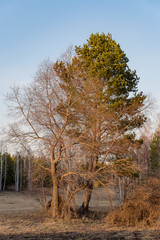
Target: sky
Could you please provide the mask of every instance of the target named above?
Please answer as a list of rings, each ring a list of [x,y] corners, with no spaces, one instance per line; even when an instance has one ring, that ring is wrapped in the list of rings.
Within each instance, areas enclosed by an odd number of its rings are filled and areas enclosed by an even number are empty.
[[[0,0],[0,107],[1,111],[0,118],[0,128],[7,126],[9,120],[6,115],[7,109],[5,102],[5,94],[7,94],[12,86],[17,85],[23,86],[31,82],[42,61],[49,58],[50,60],[55,61],[63,54],[70,45],[82,45],[89,37],[91,33],[110,33],[126,54],[129,59],[129,65],[132,70],[136,70],[137,74],[140,78],[139,89],[146,94],[151,94],[160,103],[160,76],[159,72],[160,66],[160,0],[64,0]]]

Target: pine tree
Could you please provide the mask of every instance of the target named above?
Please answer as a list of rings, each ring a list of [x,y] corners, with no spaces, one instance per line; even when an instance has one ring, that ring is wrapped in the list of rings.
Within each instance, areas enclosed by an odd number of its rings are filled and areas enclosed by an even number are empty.
[[[99,163],[103,164],[106,160],[109,161],[124,158],[128,159],[130,155],[128,142],[132,143],[136,140],[132,136],[127,138],[125,135],[129,136],[129,133],[137,128],[141,127],[146,118],[142,113],[145,97],[142,92],[138,93],[138,85],[139,79],[135,71],[133,71],[129,68],[127,55],[121,49],[120,45],[114,40],[110,34],[106,35],[97,33],[98,34],[92,34],[85,45],[77,47],[75,47],[76,54],[71,63],[58,62],[56,66],[56,71],[63,82],[69,82],[72,87],[79,96],[79,101],[74,107],[74,118],[78,118],[78,133],[82,129],[86,129],[86,132],[80,140],[83,147],[83,154],[86,153],[86,160],[88,168],[88,173],[86,179],[86,192],[83,207],[87,211],[91,197],[91,191],[93,187],[93,175],[96,171]],[[74,136],[73,131],[71,136]],[[123,149],[127,146],[126,150]]]

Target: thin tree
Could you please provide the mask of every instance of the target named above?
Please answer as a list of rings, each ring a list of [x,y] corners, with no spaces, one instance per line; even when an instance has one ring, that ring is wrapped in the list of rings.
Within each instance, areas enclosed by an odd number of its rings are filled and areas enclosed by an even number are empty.
[[[7,152],[5,152],[4,155],[4,177],[3,186],[3,190],[4,192],[6,187],[7,173]]]
[[[15,170],[15,189],[18,193],[19,189],[19,183],[20,177],[19,179],[20,173],[20,158],[19,154],[16,154],[16,161],[15,165],[16,163]]]

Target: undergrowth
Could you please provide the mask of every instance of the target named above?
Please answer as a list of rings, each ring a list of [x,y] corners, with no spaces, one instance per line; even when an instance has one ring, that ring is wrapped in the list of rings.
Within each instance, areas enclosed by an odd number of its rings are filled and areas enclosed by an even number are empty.
[[[159,227],[160,221],[160,179],[150,178],[144,186],[140,186],[135,192],[133,195],[127,197],[123,204],[117,209],[111,212],[107,215],[106,220],[107,225],[118,226],[133,227],[131,226],[138,227],[143,227],[150,226],[148,227],[154,226]]]

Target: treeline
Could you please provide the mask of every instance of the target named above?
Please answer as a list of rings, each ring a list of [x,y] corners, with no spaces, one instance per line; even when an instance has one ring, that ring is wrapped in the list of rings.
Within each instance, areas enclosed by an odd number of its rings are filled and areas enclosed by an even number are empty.
[[[21,191],[25,189],[31,190],[32,188],[32,174],[33,164],[32,159],[26,156],[23,156],[19,154],[13,155],[10,154],[6,152],[2,153],[0,153],[0,191],[10,190]]]
[[[47,160],[44,156],[37,158],[31,155],[27,156],[28,155],[22,156],[24,155],[18,153],[14,155],[5,152],[0,154],[0,191],[10,190],[21,191],[26,189],[31,190],[35,188],[48,187],[52,187],[51,172],[48,171],[47,167],[49,163],[49,159]],[[137,170],[133,170],[132,165],[132,161],[128,160],[130,163],[130,167],[127,171],[126,165],[123,170],[123,164],[127,164],[124,160],[116,163],[116,170],[117,180],[114,173],[112,174],[113,181],[111,181],[112,186],[118,187],[120,199],[123,200],[127,194],[127,188],[129,191],[129,183],[136,181],[141,182],[151,177],[158,177],[160,168],[160,133],[159,126],[153,135],[143,135],[141,139],[141,143],[138,149],[136,149],[137,166]],[[103,183],[100,183],[100,179],[103,181],[104,175],[99,179],[94,181],[93,187],[102,187]],[[87,170],[88,166],[82,163],[78,165],[82,168],[82,172]],[[97,167],[97,169],[100,168],[100,163]]]
[[[133,162],[131,159],[115,161],[115,168],[109,171],[110,176],[101,168],[101,164],[97,165],[97,170],[101,169],[100,171],[101,173],[98,178],[93,179],[93,188],[103,187],[117,191],[117,198],[120,204],[129,195],[133,194],[138,185],[142,185],[146,182],[151,178],[159,178],[160,162],[160,132],[158,126],[157,129],[153,135],[142,135],[141,142],[138,148],[136,148],[136,153],[135,155],[137,160],[134,162],[138,166],[133,166]],[[36,157],[31,155],[31,154],[23,156],[22,154],[18,153],[14,155],[4,152],[2,155],[0,152],[0,191],[10,190],[13,191],[34,190],[38,189],[43,190],[43,188],[47,187],[51,188],[53,186],[51,173],[48,169],[49,161],[45,156],[41,157]],[[79,174],[79,178],[76,178],[70,175],[70,180],[68,180],[72,182],[72,189],[68,190],[74,194],[82,189],[84,189],[84,185],[86,184],[85,173],[88,169],[88,165],[83,162],[79,163],[79,167],[81,170],[82,174]],[[67,181],[63,181],[64,187],[66,188],[69,186]],[[103,165],[104,170],[109,168],[105,165]],[[81,189],[76,189],[78,185]],[[74,158],[73,157],[70,153],[70,158]],[[76,190],[74,193],[74,188]]]

